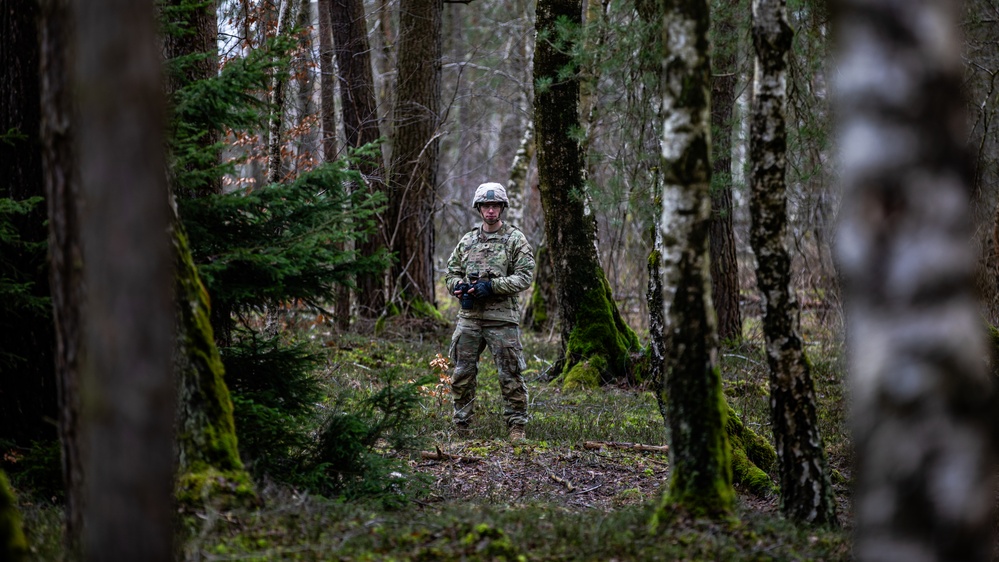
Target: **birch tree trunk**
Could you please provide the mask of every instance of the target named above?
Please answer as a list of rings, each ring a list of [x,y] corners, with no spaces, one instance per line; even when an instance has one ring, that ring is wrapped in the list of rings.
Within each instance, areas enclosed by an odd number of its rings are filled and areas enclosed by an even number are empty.
[[[604,382],[629,380],[631,364],[629,352],[638,350],[639,344],[634,332],[625,324],[612,297],[608,281],[599,263],[595,248],[596,230],[595,220],[586,207],[582,149],[571,133],[579,129],[579,76],[564,77],[560,74],[571,62],[568,48],[556,48],[555,43],[562,40],[555,22],[566,21],[580,26],[582,6],[579,0],[543,0],[538,3],[536,27],[538,31],[535,56],[535,82],[545,84],[536,91],[534,102],[539,174],[539,188],[545,219],[545,234],[550,252],[558,299],[564,361],[561,371],[564,387],[591,386]]]
[[[788,23],[784,0],[754,0],[752,33],[756,56],[750,119],[751,209],[751,242],[757,261],[757,280],[762,298],[763,325],[770,376],[770,407],[781,485],[781,510],[789,519],[814,525],[837,525],[836,508],[822,439],[818,427],[815,393],[808,360],[804,352],[798,318],[800,311],[791,283],[791,261],[785,242],[787,236],[786,159],[787,142],[785,110],[786,105],[787,61],[793,35]]]
[[[664,332],[670,345],[661,393],[665,393],[666,424],[670,446],[671,479],[666,499],[669,504],[678,505],[695,512],[716,515],[730,512],[734,501],[729,444],[725,429],[725,416],[720,371],[717,365],[717,338],[715,314],[711,303],[708,250],[710,219],[710,64],[708,53],[709,10],[705,0],[667,0],[663,14],[662,77],[662,165],[663,181],[659,257],[661,265]]]
[[[961,3],[943,0],[902,3],[886,0],[844,0],[839,13],[839,65],[838,84],[844,199],[837,234],[837,255],[844,284],[857,473],[855,557],[860,561],[991,560],[995,502],[994,379],[986,370],[987,353],[979,307],[972,289],[973,263],[968,203],[970,184],[960,82],[960,41],[956,19]]]
[[[81,438],[87,446],[85,458],[84,555],[87,560],[173,561],[173,494],[174,472],[173,432],[175,390],[170,368],[173,343],[172,274],[163,135],[164,109],[154,3],[129,0],[92,0],[75,6],[77,64],[73,75],[79,97],[80,184],[86,207],[80,223],[86,261],[83,278],[88,292],[83,328],[88,352],[82,383],[83,419]]]

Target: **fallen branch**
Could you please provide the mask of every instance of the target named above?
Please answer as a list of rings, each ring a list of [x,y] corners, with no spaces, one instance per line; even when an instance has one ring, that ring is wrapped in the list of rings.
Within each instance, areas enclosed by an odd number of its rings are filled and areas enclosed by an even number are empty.
[[[584,441],[584,449],[594,449],[598,450],[605,447],[610,448],[630,450],[635,450],[645,452],[653,452],[666,453],[670,449],[665,445],[661,446],[649,445],[636,443],[605,441]]]
[[[446,461],[465,463],[469,463],[480,462],[485,460],[479,457],[454,455],[452,454],[443,452],[439,447],[436,447],[436,451],[421,451],[421,458],[425,460]]]
[[[571,492],[575,490],[575,488],[572,483],[564,479],[559,477],[553,473],[548,474],[552,479],[565,487],[567,491]]]

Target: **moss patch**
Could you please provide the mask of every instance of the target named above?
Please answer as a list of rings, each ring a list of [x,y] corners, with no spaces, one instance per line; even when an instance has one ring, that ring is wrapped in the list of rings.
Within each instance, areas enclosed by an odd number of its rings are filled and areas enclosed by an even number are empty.
[[[566,349],[566,361],[562,373],[566,380],[578,363],[588,361],[591,367],[596,368],[600,371],[600,382],[607,383],[629,380],[631,373],[631,352],[639,350],[641,346],[635,333],[623,320],[612,297],[609,285],[603,272],[598,270],[600,284],[583,295],[576,311],[574,327],[570,334]]]
[[[22,526],[21,519],[16,507],[16,500],[4,472],[0,471],[0,559],[5,560],[17,561],[26,560],[28,549]]]
[[[585,360],[576,364],[564,375],[562,385],[562,390],[571,391],[597,388],[600,384],[601,380],[601,370],[594,364],[604,364],[602,357],[597,356],[589,360]]]
[[[213,505],[220,509],[247,508],[257,504],[257,496],[252,482],[245,470],[221,471],[213,467],[203,465],[182,475],[179,480],[176,493],[179,504],[184,509],[193,510],[205,505]]]

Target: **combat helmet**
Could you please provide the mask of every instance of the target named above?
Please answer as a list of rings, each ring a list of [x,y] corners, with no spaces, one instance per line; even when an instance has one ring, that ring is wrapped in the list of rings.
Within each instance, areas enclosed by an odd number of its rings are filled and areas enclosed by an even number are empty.
[[[508,206],[509,202],[506,191],[504,186],[498,183],[492,182],[487,182],[478,186],[473,197],[473,208],[478,209],[479,204],[490,202],[501,202],[504,208]]]

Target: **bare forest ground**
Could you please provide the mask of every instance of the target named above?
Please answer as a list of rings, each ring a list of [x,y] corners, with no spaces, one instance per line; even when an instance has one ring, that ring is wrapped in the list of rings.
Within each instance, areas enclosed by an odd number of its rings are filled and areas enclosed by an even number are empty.
[[[566,394],[547,380],[546,369],[556,357],[559,344],[545,335],[524,334],[531,417],[525,443],[509,443],[501,414],[502,404],[491,355],[486,350],[480,363],[479,412],[470,435],[458,434],[451,425],[446,371],[430,365],[439,355],[446,355],[452,327],[428,322],[388,322],[376,337],[369,326],[355,325],[351,333],[335,334],[321,318],[286,326],[322,345],[329,355],[321,374],[330,392],[329,405],[344,406],[343,393],[363,394],[383,383],[386,371],[411,380],[431,373],[437,380],[425,386],[412,430],[418,445],[410,450],[378,449],[409,468],[397,474],[402,501],[329,499],[265,480],[260,483],[260,505],[242,508],[216,506],[185,516],[178,547],[183,560],[845,560],[850,558],[849,441],[846,432],[840,348],[819,324],[805,330],[819,396],[822,429],[833,468],[843,528],[813,529],[794,526],[780,517],[777,497],[757,497],[739,490],[736,512],[726,521],[708,521],[669,511],[660,513],[658,525],[651,525],[669,478],[669,454],[654,448],[666,446],[664,423],[653,394],[644,389],[610,388]],[[721,352],[726,398],[748,426],[769,438],[766,367],[756,339]],[[30,500],[22,508],[38,560],[59,560],[59,510]],[[746,335],[758,337],[757,319],[746,320]],[[643,444],[651,450],[632,449],[620,444]]]

